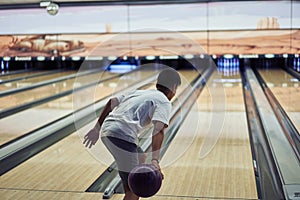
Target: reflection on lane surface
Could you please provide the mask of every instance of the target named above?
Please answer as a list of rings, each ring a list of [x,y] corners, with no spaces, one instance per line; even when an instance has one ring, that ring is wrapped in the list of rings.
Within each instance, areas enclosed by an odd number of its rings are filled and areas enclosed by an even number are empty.
[[[61,81],[44,86],[32,89],[28,91],[18,92],[18,93],[2,97],[0,97],[0,110],[3,110],[11,108],[43,98],[63,92],[68,90],[72,90],[73,88],[73,84],[76,79],[76,77],[67,80]],[[98,80],[99,78],[99,73],[92,73],[94,74],[86,75],[85,78],[91,80]],[[105,76],[109,77],[114,75],[107,72],[105,72]],[[76,75],[75,73],[72,74]]]
[[[18,113],[14,115],[4,118],[0,120],[0,145],[22,135],[34,130],[42,126],[68,114],[73,112],[75,108],[78,109],[87,105],[93,101],[99,100],[112,92],[116,90],[115,85],[119,83],[120,85],[117,89],[119,90],[128,86],[124,83],[131,84],[138,80],[140,80],[146,77],[152,73],[143,73],[138,71],[124,76],[123,79],[117,78],[112,79],[107,82],[101,83],[97,86],[88,88],[80,91],[76,93],[76,97],[82,98],[81,103],[74,107],[73,102],[73,94],[68,95],[58,99],[41,105]],[[101,78],[110,77],[112,74],[109,72],[101,74]],[[89,80],[91,82],[97,80],[99,75],[96,74],[97,78],[95,80],[84,77],[85,80]],[[91,94],[93,99],[87,99],[87,94]],[[126,80],[124,77],[128,77]],[[15,125],[17,122],[17,126]]]
[[[281,69],[275,68],[274,69],[264,70],[259,70],[259,72],[262,77],[265,81],[272,92],[292,122],[298,131],[298,134],[300,131],[300,107],[299,103],[300,99],[300,86],[299,80],[296,79],[286,72]]]
[[[32,74],[28,74],[29,78],[28,79],[26,75],[25,76],[17,77],[17,80],[14,81],[15,78],[5,79],[4,79],[0,77],[0,82],[10,81],[6,83],[2,84],[1,85],[0,83],[1,88],[1,91],[5,90],[9,90],[11,89],[24,87],[32,85],[37,83],[40,82],[52,79],[69,75],[74,74],[76,74],[77,71],[73,70],[67,70],[61,71],[63,70],[59,70],[45,71],[47,70],[38,73],[36,72],[32,72]],[[30,76],[34,76],[35,77],[31,77],[30,79]]]

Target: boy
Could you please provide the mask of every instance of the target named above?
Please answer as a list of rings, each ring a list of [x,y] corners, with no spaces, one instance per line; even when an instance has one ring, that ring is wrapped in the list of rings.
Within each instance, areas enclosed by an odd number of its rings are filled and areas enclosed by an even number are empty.
[[[83,143],[89,148],[96,143],[101,131],[101,139],[114,158],[118,167],[120,177],[121,177],[125,193],[124,200],[137,200],[140,198],[130,191],[128,184],[128,177],[129,173],[135,166],[139,164],[139,157],[140,149],[138,146],[138,136],[142,131],[143,129],[152,123],[153,124],[152,141],[152,157],[151,161],[153,165],[157,167],[163,177],[159,164],[160,154],[160,150],[164,137],[164,129],[168,126],[171,110],[171,99],[175,96],[177,87],[181,84],[181,80],[177,71],[171,68],[169,68],[160,72],[156,84],[156,90],[139,90],[132,92],[125,96],[123,95],[116,97],[110,99],[104,108],[94,128],[85,135]]]

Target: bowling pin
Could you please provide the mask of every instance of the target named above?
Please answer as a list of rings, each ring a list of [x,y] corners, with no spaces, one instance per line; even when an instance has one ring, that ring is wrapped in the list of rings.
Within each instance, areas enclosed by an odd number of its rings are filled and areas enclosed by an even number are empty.
[[[237,65],[236,64],[236,58],[234,58],[233,61],[233,75],[236,75],[236,71],[235,73]]]
[[[237,75],[239,72],[240,64],[240,60],[238,58],[237,60]]]
[[[222,73],[221,72],[220,68],[221,64],[221,58],[218,58],[218,62],[217,67],[218,74]]]
[[[1,64],[1,70],[4,71],[4,61],[2,59]]]
[[[224,62],[224,75],[227,76],[228,76],[228,66],[229,68],[228,63],[228,61],[225,57]]]
[[[230,62],[231,62],[231,66],[230,70],[231,72],[231,76],[234,75],[234,58],[232,58]]]
[[[294,58],[293,67],[294,70],[297,71],[297,58]]]

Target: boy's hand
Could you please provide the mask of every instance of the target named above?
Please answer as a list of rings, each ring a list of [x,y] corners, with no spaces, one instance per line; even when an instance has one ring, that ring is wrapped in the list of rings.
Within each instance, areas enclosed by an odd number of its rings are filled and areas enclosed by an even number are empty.
[[[99,138],[99,130],[96,128],[91,129],[84,137],[84,140],[83,145],[84,143],[86,147],[91,148],[93,144],[94,145],[95,145]]]
[[[164,175],[161,170],[159,163],[157,160],[153,160],[151,161],[154,166],[158,169],[161,175],[163,181],[164,178]]]

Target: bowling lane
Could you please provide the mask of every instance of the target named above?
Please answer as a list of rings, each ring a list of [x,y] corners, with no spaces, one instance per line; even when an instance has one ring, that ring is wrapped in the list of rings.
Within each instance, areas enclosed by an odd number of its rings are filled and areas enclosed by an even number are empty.
[[[36,72],[31,72],[34,73],[27,76],[35,75],[39,75],[34,77],[20,80],[14,81],[8,83],[4,83],[4,86],[0,85],[2,86],[1,91],[7,90],[11,89],[24,87],[32,85],[36,83],[52,79],[69,75],[74,74],[78,73],[77,72],[76,70],[68,70],[62,71],[54,70],[50,71],[51,70]],[[10,78],[6,80],[11,80],[15,78]],[[25,76],[21,76],[20,78],[25,78]],[[1,78],[0,79],[2,81],[6,81]],[[57,71],[55,72],[52,73],[52,71]]]
[[[2,97],[0,97],[0,110],[3,110],[11,108],[43,98],[62,92],[69,90],[72,90],[74,86],[73,84],[76,79],[77,78],[73,78],[63,81],[61,81],[48,85],[29,90],[30,91],[25,91]],[[94,73],[92,74],[83,76],[88,80],[92,80],[96,81],[103,77],[104,74],[100,73]],[[55,78],[58,78],[62,76],[60,73],[52,75],[54,79]],[[64,72],[65,75],[69,75],[77,73],[75,72],[77,71],[73,71],[71,72]],[[105,77],[109,77],[114,75],[108,72],[105,72]],[[29,85],[35,84],[35,83],[31,81]]]
[[[66,200],[64,199],[71,200],[101,200],[103,195],[104,194],[98,193],[76,192],[64,191],[43,191],[33,190],[27,191],[29,190],[8,189],[4,189],[0,188],[0,195],[2,198],[2,200]],[[117,199],[113,199],[115,200],[119,200],[122,198],[120,197]],[[165,199],[168,200],[170,199]]]
[[[95,123],[95,121],[74,133],[25,162],[16,168],[1,176],[0,179],[0,188],[5,189],[18,189],[21,193],[25,190],[32,190],[39,191],[44,190],[57,192],[62,191],[73,192],[71,191],[81,192],[85,191],[103,172],[112,161],[112,158],[100,141],[89,151],[83,146],[79,135],[84,135]],[[185,76],[188,81],[196,77],[197,73],[188,71],[190,72],[180,72]],[[108,95],[112,92],[113,88],[110,88],[103,92],[103,95]],[[183,84],[178,90],[178,92],[184,88],[185,84]],[[100,155],[96,154],[100,152]]]
[[[90,87],[83,90],[60,98],[50,102],[45,103],[39,106],[34,107],[2,119],[0,119],[0,144],[3,144],[9,141],[25,134],[62,117],[73,112],[75,110],[83,107],[93,102],[84,101],[84,97],[88,94],[94,95],[91,100],[95,101],[100,99],[110,94],[111,91],[120,90],[126,87],[126,84],[131,84],[137,80],[141,80],[153,73],[151,72],[142,72],[138,71],[127,75],[123,76],[123,78],[115,78],[103,83],[101,83],[96,87]],[[96,79],[89,79],[92,77],[88,76],[89,77],[83,76],[80,80],[76,81],[76,84],[87,84],[91,81],[98,80]],[[74,105],[73,100],[74,95],[78,98],[82,97],[83,98],[81,105]],[[114,73],[106,72],[100,75],[104,78],[109,77]],[[119,83],[119,88],[115,88],[115,84]],[[99,74],[94,74],[94,76],[98,76],[99,79]],[[123,85],[120,83],[124,83]]]
[[[300,92],[299,81],[289,74],[283,70],[279,68],[271,68],[273,69],[265,70],[259,70],[259,72],[262,77],[265,81],[272,92],[285,111],[288,116],[298,131],[299,133],[300,131],[300,106],[299,102],[300,98]]]
[[[0,82],[2,82],[7,80],[16,79],[14,78],[19,78],[27,76],[35,75],[40,74],[46,72],[42,70],[35,70],[33,71],[26,71],[25,73],[25,71],[21,73],[19,73],[13,74],[15,73],[5,75],[4,73],[4,75],[0,75]]]
[[[153,199],[157,200],[170,198],[173,199],[257,199],[257,195],[254,171],[252,165],[252,160],[242,89],[242,84],[239,75],[223,77],[214,72],[207,85],[200,95],[197,102],[188,115],[161,161],[162,170],[165,176],[162,187],[158,193]]]

